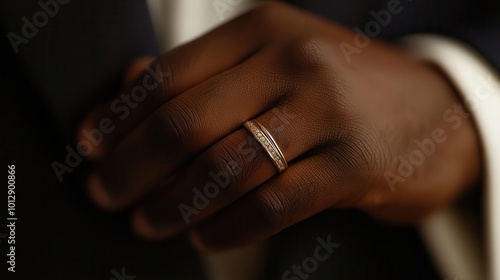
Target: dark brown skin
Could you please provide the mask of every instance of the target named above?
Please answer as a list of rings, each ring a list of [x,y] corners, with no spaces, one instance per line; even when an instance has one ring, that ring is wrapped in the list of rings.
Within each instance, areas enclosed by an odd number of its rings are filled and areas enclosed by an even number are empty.
[[[214,251],[225,250],[262,240],[288,227],[329,208],[360,208],[380,218],[393,221],[418,221],[433,211],[449,203],[477,181],[480,173],[480,156],[478,139],[470,118],[465,118],[458,129],[451,130],[443,118],[443,113],[461,102],[443,75],[432,67],[414,60],[396,48],[374,40],[348,63],[339,46],[342,41],[353,45],[354,32],[280,3],[267,3],[186,45],[177,48],[155,59],[151,65],[154,70],[158,63],[163,72],[169,72],[162,85],[150,91],[148,96],[122,121],[108,103],[89,115],[80,129],[96,128],[100,120],[108,116],[117,127],[114,132],[106,135],[102,144],[94,148],[89,157],[96,165],[95,172],[89,177],[88,188],[91,199],[101,208],[112,211],[133,207],[132,224],[139,236],[156,239],[167,238],[188,230],[194,246],[199,250]],[[447,137],[408,178],[391,186],[384,175],[388,171],[398,174],[397,167],[399,156],[406,157],[417,148],[414,141],[429,138],[435,128],[444,128]],[[273,135],[289,163],[289,168],[280,175],[265,151],[249,144],[249,132],[241,126],[244,120],[257,118]],[[194,187],[202,192],[206,184],[214,181],[208,174],[226,170],[236,162],[239,168],[233,177],[229,171],[229,182],[197,215],[191,215],[188,226],[178,207],[182,203],[193,207]],[[126,73],[127,95],[135,85],[140,85],[147,72],[141,71],[152,62],[145,57],[135,62]]]

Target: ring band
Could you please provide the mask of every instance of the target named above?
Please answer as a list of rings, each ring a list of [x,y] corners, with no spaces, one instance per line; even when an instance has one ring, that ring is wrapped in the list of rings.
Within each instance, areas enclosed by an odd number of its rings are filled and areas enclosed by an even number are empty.
[[[251,133],[258,142],[262,145],[266,152],[271,158],[280,173],[284,171],[288,166],[287,162],[282,152],[278,146],[276,142],[267,129],[263,126],[255,119],[244,122],[243,126]]]

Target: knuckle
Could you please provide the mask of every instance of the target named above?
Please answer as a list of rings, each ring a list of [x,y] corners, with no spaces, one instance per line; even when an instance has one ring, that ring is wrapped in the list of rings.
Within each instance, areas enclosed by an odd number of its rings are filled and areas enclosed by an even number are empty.
[[[357,178],[356,185],[367,188],[372,185],[376,179],[378,179],[383,172],[385,163],[384,149],[377,139],[377,135],[375,131],[371,131],[358,124],[356,125],[350,125],[350,129],[346,131],[345,135],[340,141],[335,149],[337,155],[335,159],[340,162],[341,168],[346,172],[342,172],[345,176],[346,180],[352,180],[352,178]]]
[[[377,156],[375,152],[376,150],[370,142],[364,140],[364,136],[360,136],[350,145],[351,155],[352,160],[351,164],[353,172],[360,174],[362,178],[369,179],[377,168],[378,164]]]
[[[316,98],[316,101],[321,101],[319,106],[322,112],[326,112],[322,116],[321,123],[325,126],[332,127],[331,132],[338,137],[344,138],[352,133],[356,133],[360,122],[357,110],[353,105],[350,99],[349,90],[343,85],[342,81],[333,81],[328,85],[324,85],[321,89],[316,90],[315,95],[310,98]]]
[[[229,183],[227,184],[228,193],[242,193],[241,187],[245,185],[250,179],[257,168],[254,163],[263,161],[257,157],[257,158],[250,161],[240,152],[238,143],[234,143],[233,141],[225,141],[208,152],[205,157],[210,170],[226,171]]]
[[[312,85],[308,85],[304,88],[295,96],[295,103],[298,104],[296,111],[301,113],[300,117],[305,119],[311,125],[317,129],[322,131],[322,140],[335,140],[339,138],[344,138],[349,131],[359,123],[359,114],[353,104],[350,95],[350,90],[343,83],[343,79],[336,77],[329,77],[328,81],[319,82]],[[312,108],[314,108],[311,113],[303,113]]]
[[[283,59],[285,63],[289,64],[287,68],[291,69],[297,74],[301,76],[306,75],[308,80],[312,77],[322,78],[326,74],[331,73],[331,71],[333,64],[331,57],[332,50],[324,40],[322,37],[314,35],[307,35],[309,36],[296,38],[287,43]]]
[[[266,2],[259,5],[253,9],[248,13],[249,19],[252,23],[261,22],[269,22],[273,21],[278,13],[283,13],[285,9],[286,11],[287,6],[282,3],[276,2],[272,1],[274,2]]]
[[[197,110],[191,106],[182,102],[176,102],[172,102],[162,110],[165,119],[167,132],[168,131],[176,140],[181,141],[191,140],[194,138],[196,129],[200,121],[200,118],[197,113]]]
[[[357,157],[364,163],[359,165],[362,167],[360,170],[365,171],[365,174],[375,174],[377,170],[381,169],[384,157],[382,152],[383,150],[382,146],[377,139],[380,132],[377,132],[377,127],[369,128],[360,124],[359,124],[355,130],[350,133],[355,136],[351,137],[350,143],[351,141],[354,147],[352,152],[355,152]]]
[[[196,138],[196,133],[200,124],[200,118],[197,113],[198,111],[191,105],[183,102],[173,101],[166,106],[163,106],[152,115],[148,122],[147,129],[148,136],[155,147],[164,146],[168,144],[173,146],[184,147],[194,139]]]
[[[219,172],[224,172],[224,173],[228,179],[228,185],[226,186],[229,191],[236,190],[241,183],[241,180],[238,172],[233,171],[236,166],[242,166],[235,159],[230,156],[224,155],[219,155],[210,157],[209,170],[215,170]]]
[[[297,39],[290,42],[286,45],[279,61],[281,75],[287,77],[287,81],[296,85],[292,90],[303,93],[297,96],[313,102],[317,105],[322,106],[326,106],[323,111],[328,112],[333,108],[339,109],[338,105],[345,101],[346,88],[343,82],[343,75],[335,61],[332,58],[332,52],[331,47],[321,37],[310,35],[310,36]]]
[[[248,71],[239,65],[229,70],[219,74],[217,76],[205,81],[203,86],[201,89],[204,93],[195,100],[192,101],[201,108],[208,103],[216,102],[220,104],[220,96],[239,83],[246,78],[251,80],[251,78],[256,75],[252,71]]]
[[[260,219],[261,226],[267,229],[277,229],[281,227],[285,222],[289,212],[290,208],[290,204],[287,200],[285,196],[279,193],[275,190],[270,188],[266,188],[259,192],[258,191],[256,205],[261,215]]]
[[[331,151],[330,156],[331,163],[335,170],[340,170],[341,175],[338,179],[343,185],[350,186],[354,188],[349,194],[342,198],[341,204],[351,206],[355,205],[362,206],[378,204],[384,192],[380,187],[386,184],[384,173],[388,168],[391,156],[391,148],[386,143],[381,131],[377,127],[359,123],[355,125],[351,125],[350,129]]]
[[[168,69],[166,73],[161,75],[162,83],[161,81],[163,92],[163,94],[167,94],[169,92],[173,92],[177,91],[177,86],[175,82],[176,81],[174,78],[174,73],[178,73],[177,72],[170,64],[167,64],[165,68]]]
[[[274,34],[282,29],[283,23],[285,22],[284,19],[288,17],[291,10],[290,6],[283,3],[276,1],[271,1],[262,3],[243,16],[245,21],[250,28],[254,28],[269,35]]]
[[[176,89],[174,74],[179,72],[179,63],[176,63],[176,60],[172,60],[159,57],[149,67],[147,72],[150,79],[149,84],[154,80],[155,85],[159,82],[160,86],[154,86],[154,91],[162,95],[166,95]],[[164,56],[168,56],[168,53],[164,55]]]

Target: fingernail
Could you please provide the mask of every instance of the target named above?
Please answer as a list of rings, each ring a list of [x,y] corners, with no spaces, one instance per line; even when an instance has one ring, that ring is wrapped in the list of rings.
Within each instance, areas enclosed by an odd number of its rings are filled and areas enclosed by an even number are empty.
[[[142,211],[136,211],[132,216],[132,227],[135,233],[141,237],[150,238],[154,235],[155,231],[149,222],[144,212]]]
[[[113,205],[113,201],[109,193],[106,189],[101,179],[97,174],[93,173],[88,177],[87,187],[89,195],[94,202],[101,208],[108,211],[112,211],[116,209]]]
[[[141,210],[136,210],[132,216],[132,227],[135,233],[140,236],[144,238],[155,240],[163,239],[171,237],[178,234],[180,231],[174,227],[164,226],[160,227],[156,225],[146,213],[145,211]]]

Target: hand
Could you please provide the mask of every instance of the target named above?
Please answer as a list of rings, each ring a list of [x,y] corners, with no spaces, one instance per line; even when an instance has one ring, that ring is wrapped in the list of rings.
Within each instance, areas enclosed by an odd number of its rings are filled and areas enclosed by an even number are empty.
[[[434,67],[413,60],[389,45],[373,41],[349,62],[340,47],[342,42],[354,45],[354,32],[280,3],[267,3],[190,43],[170,51],[153,61],[135,63],[128,76],[127,88],[123,94],[90,114],[81,126],[80,141],[89,138],[93,129],[107,128],[102,144],[92,148],[88,157],[96,163],[95,172],[89,177],[88,187],[91,198],[102,208],[115,211],[133,206],[132,224],[138,235],[150,238],[166,238],[190,229],[192,243],[200,250],[223,250],[264,239],[323,210],[335,207],[356,207],[382,218],[399,221],[416,221],[437,208],[448,203],[479,178],[480,166],[478,141],[471,122],[447,80]],[[277,142],[290,167],[279,175],[271,159],[242,125],[244,121],[255,118],[266,127]],[[149,70],[136,73],[148,65]]]

